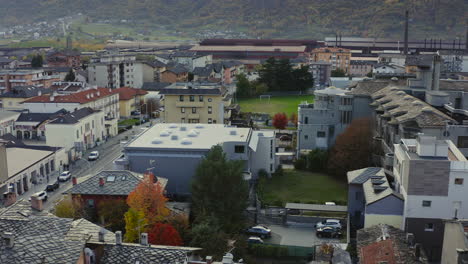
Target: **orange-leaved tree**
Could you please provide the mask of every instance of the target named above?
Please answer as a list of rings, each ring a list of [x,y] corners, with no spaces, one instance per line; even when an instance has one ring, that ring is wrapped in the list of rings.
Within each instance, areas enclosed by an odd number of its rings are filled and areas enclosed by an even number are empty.
[[[275,128],[279,129],[283,129],[287,126],[288,120],[288,119],[285,113],[278,113],[274,115],[272,123]]]
[[[180,246],[183,245],[183,241],[178,232],[172,225],[163,223],[155,223],[148,231],[148,239],[151,244],[160,245],[176,246]]]
[[[168,199],[164,196],[163,192],[163,188],[159,182],[155,182],[155,176],[151,173],[146,173],[144,178],[130,194],[127,198],[127,203],[130,208],[143,213],[145,218],[149,224],[153,224],[160,221],[163,221],[170,213],[168,208],[166,208],[166,203]]]
[[[294,112],[292,113],[291,114],[289,119],[291,122],[291,123],[295,124],[293,125],[297,127],[298,121],[298,117],[296,113]]]

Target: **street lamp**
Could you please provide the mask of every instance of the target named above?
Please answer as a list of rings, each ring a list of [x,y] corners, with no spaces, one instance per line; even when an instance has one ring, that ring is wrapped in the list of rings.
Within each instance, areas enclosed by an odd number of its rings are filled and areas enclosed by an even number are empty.
[[[140,105],[140,125],[142,122],[141,123],[142,119],[142,108],[144,104],[145,106],[145,114],[148,115],[148,104],[146,103],[144,103]]]

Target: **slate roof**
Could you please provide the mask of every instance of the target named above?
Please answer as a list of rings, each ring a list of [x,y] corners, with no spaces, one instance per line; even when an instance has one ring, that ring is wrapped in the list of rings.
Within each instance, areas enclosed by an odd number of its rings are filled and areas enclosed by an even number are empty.
[[[175,73],[175,74],[186,73],[188,72],[188,70],[184,65],[180,64],[174,64],[176,65],[166,70],[167,71]]]
[[[360,96],[370,96],[374,93],[384,88],[389,85],[400,86],[404,85],[406,84],[406,80],[402,80],[394,81],[386,79],[378,79],[376,80],[366,80],[360,81],[355,84],[350,86],[351,90],[351,91],[347,92],[347,94]]]
[[[15,121],[20,122],[41,122],[45,121],[49,119],[52,119],[58,116],[59,115],[68,113],[69,112],[64,109],[62,109],[54,113],[21,113],[17,120]]]
[[[10,59],[4,57],[0,57],[0,62],[1,64],[5,64],[9,63],[13,61],[14,60]]]
[[[138,95],[145,95],[149,93],[145,90],[127,87],[122,87],[117,89],[116,89],[113,91],[119,93],[119,100],[128,100],[133,99]]]
[[[129,171],[119,171],[102,171],[99,173],[82,182],[75,185],[65,193],[73,194],[90,195],[111,195],[126,196],[131,193],[140,182],[142,178],[138,175]],[[104,186],[99,186],[99,178],[104,176],[105,182]],[[112,176],[115,177],[114,181],[110,181]]]
[[[197,54],[197,52],[191,51],[179,51],[172,54],[171,57],[186,57],[197,58],[205,56],[206,55]]]
[[[6,92],[0,95],[0,98],[29,98],[34,97],[39,95],[39,93],[43,94],[47,94],[51,92],[51,90],[46,88],[31,85],[27,86],[16,86],[11,89],[11,91]]]
[[[64,238],[68,231],[73,220],[71,219],[48,217],[31,217],[23,220],[4,219],[0,219],[0,233],[9,232],[13,233],[14,239],[14,244],[12,248],[8,248],[4,239],[0,239],[0,263],[30,264],[35,263],[54,263],[61,264],[76,263],[80,257],[86,241],[72,241]]]
[[[165,67],[168,65],[158,60],[153,60],[155,61],[147,61],[143,62],[150,66],[154,68],[160,68]]]
[[[143,84],[142,89],[148,91],[158,91],[170,85],[171,85],[171,83],[161,82],[146,82],[144,83]]]
[[[396,123],[401,124],[412,121],[416,123],[420,127],[437,127],[446,126],[447,122],[456,123],[455,120],[421,100],[407,94],[396,86],[388,86],[372,94],[372,97],[379,106],[377,107],[382,107],[385,112],[390,114]]]
[[[371,176],[385,176],[384,171],[384,169],[379,167],[369,167],[367,168],[361,169],[347,172],[347,176],[348,180],[348,184],[362,184],[366,182]]]
[[[73,124],[78,123],[81,119],[99,111],[93,110],[93,109],[89,107],[85,107],[75,111],[71,113],[66,113],[68,114],[58,116],[55,120],[54,120],[48,123],[50,124]]]
[[[160,90],[160,94],[173,95],[220,95],[222,94],[221,89],[217,88],[206,88],[188,89],[182,88],[184,89],[176,88],[165,88]]]
[[[214,66],[211,64],[212,65],[208,65],[205,67],[196,67],[193,71],[192,73],[197,76],[208,77],[212,74],[214,70]]]
[[[193,248],[188,248],[185,250],[179,247],[168,247],[148,246],[144,246],[136,244],[124,244],[121,245],[109,244],[104,245],[104,254],[100,262],[102,264],[117,264],[136,263],[137,260],[141,264],[154,264],[158,263],[165,264],[183,263],[186,258],[187,253],[196,250]]]

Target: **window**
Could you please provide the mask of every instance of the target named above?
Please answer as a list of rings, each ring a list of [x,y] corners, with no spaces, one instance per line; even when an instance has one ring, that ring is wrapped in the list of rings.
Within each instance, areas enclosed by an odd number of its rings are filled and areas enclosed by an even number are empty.
[[[304,124],[308,124],[308,117],[305,117],[304,122]]]
[[[208,98],[208,102],[212,102],[212,98]]]
[[[304,135],[304,139],[307,140],[308,140],[308,135]]]
[[[79,138],[79,131],[77,129],[76,133],[76,137]]]
[[[212,122],[212,118],[208,118],[208,124],[211,124]]]
[[[88,199],[87,201],[88,207],[93,208],[94,208],[94,200],[92,199]]]
[[[200,95],[199,97],[199,101],[202,102],[203,102],[203,95]]]
[[[192,107],[192,113],[196,113],[196,108],[194,107]]]
[[[458,139],[457,147],[460,148],[468,148],[468,136],[459,136]]]
[[[426,223],[424,227],[424,231],[428,231],[430,232],[434,231],[434,224],[432,223]]]
[[[425,207],[431,207],[431,201],[424,200],[423,202],[422,200],[422,206]]]
[[[182,118],[181,121],[181,123],[185,123],[185,118]]]
[[[184,96],[182,95],[179,96],[179,101],[182,102],[184,101]]]
[[[236,145],[235,148],[235,153],[244,153],[245,151],[245,146],[241,145]]]
[[[191,96],[188,98],[190,98],[190,102],[194,102],[195,101],[194,97],[195,98],[193,95],[189,95]]]
[[[455,180],[455,184],[458,185],[463,185],[464,179],[462,178],[456,178]]]
[[[181,109],[181,113],[185,113],[185,107],[182,107]]]
[[[212,114],[212,108],[210,105],[208,108],[208,114]]]
[[[326,137],[326,133],[323,131],[318,131],[317,133],[317,137],[321,138]]]

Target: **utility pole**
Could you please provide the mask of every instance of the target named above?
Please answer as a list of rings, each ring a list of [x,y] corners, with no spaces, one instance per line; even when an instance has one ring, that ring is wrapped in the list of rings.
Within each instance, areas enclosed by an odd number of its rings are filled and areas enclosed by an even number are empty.
[[[409,14],[408,10],[406,10],[405,15],[405,24],[404,41],[404,54],[407,55],[408,53],[408,30],[409,24],[408,26],[409,20]]]

